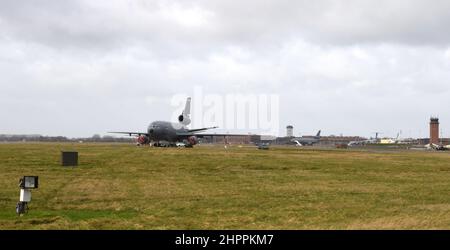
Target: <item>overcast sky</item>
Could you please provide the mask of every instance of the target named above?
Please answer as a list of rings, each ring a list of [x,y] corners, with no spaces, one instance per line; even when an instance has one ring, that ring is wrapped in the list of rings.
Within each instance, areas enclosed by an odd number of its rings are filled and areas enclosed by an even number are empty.
[[[280,98],[280,136],[285,134],[284,128],[288,123],[294,125],[294,134],[313,134],[320,128],[324,134],[372,136],[374,131],[383,132],[382,136],[395,136],[401,129],[403,137],[427,137],[429,117],[433,115],[439,116],[443,135],[450,138],[450,1],[444,0],[423,1],[391,0],[296,1],[278,0],[216,1],[212,0],[186,1],[124,1],[120,0],[94,1],[28,1],[0,0],[0,134],[27,134],[62,135],[71,137],[86,136],[113,130],[143,131],[151,120],[170,120],[175,107],[170,105],[171,96],[181,93],[192,94],[196,85],[206,93],[222,95],[239,93],[250,94],[277,94]]]

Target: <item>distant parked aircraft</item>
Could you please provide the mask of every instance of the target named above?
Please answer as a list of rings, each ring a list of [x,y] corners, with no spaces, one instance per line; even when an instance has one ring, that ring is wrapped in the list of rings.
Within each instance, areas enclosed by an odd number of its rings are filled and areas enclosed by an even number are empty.
[[[400,130],[395,138],[384,138],[378,141],[378,143],[393,144],[413,144],[415,141],[415,139],[411,138],[403,138],[401,137],[402,131]]]
[[[430,144],[425,145],[425,148],[432,150],[437,150],[441,151],[442,150],[446,150],[450,149],[449,145],[445,146],[432,143],[428,143]]]
[[[366,140],[356,141],[350,141],[348,144],[348,146],[354,146],[370,144],[375,144],[380,142],[379,137],[378,139],[379,132],[375,132],[375,138],[371,138]]]
[[[315,143],[319,142],[320,138],[321,131],[320,129],[316,135],[317,136],[311,137],[303,137],[305,136],[300,137],[296,137],[290,140],[292,142],[296,143],[296,146],[311,145],[315,144]]]

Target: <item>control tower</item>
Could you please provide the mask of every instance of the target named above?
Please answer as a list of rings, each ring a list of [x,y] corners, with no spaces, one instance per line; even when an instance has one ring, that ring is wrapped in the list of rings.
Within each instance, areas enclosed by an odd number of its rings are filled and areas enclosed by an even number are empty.
[[[439,144],[439,119],[436,117],[431,117],[430,120],[430,143],[437,144]]]
[[[289,137],[293,137],[293,127],[292,125],[288,125],[286,128],[286,136]]]

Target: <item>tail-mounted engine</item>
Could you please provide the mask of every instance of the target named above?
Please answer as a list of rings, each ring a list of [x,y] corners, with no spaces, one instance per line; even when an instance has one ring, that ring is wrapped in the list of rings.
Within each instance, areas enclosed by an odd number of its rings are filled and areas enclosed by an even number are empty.
[[[191,122],[190,118],[187,116],[183,114],[182,114],[178,117],[178,121],[182,124],[185,125],[189,125]]]
[[[136,140],[138,144],[142,145],[149,144],[150,140],[148,136],[144,135],[141,135],[137,137]]]
[[[185,107],[183,111],[182,110],[182,114],[178,117],[178,121],[183,125],[189,125],[191,123],[190,116],[190,105],[191,99],[189,96],[186,101]]]

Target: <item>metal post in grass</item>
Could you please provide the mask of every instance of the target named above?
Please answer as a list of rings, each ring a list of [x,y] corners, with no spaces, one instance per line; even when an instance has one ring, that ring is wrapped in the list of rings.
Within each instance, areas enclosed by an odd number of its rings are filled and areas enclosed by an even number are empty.
[[[77,166],[78,164],[78,152],[72,151],[62,151],[61,154],[61,162],[62,166]]]
[[[19,180],[20,193],[20,197],[19,201],[16,206],[16,213],[21,216],[22,215],[27,212],[28,212],[28,204],[31,200],[31,189],[35,189],[38,188],[38,176],[25,176]]]

